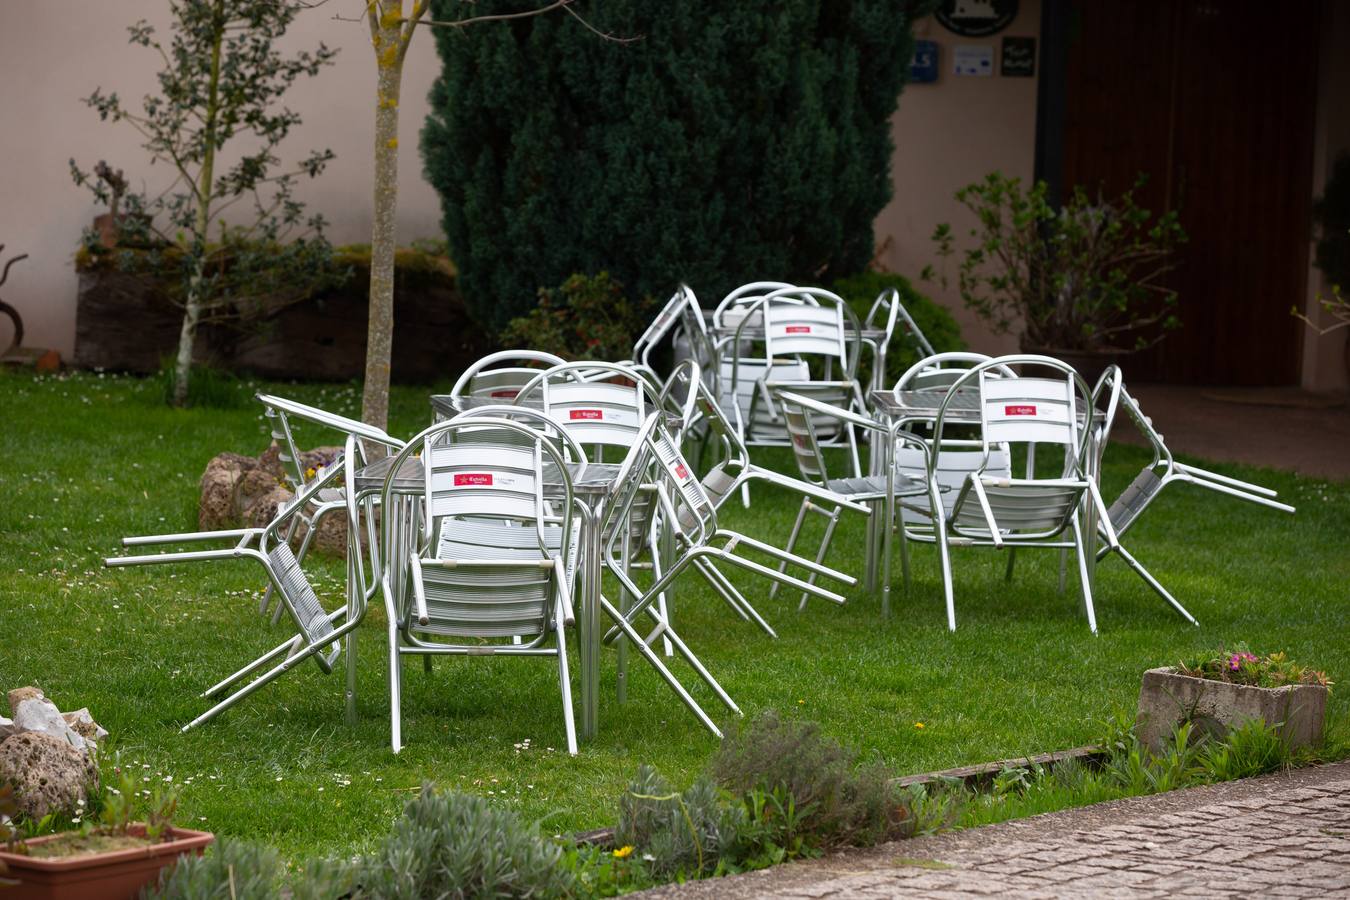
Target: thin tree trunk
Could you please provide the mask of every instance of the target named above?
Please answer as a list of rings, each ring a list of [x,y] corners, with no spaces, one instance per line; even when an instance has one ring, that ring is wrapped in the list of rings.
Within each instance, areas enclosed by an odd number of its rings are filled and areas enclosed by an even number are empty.
[[[215,143],[215,128],[219,97],[219,83],[224,21],[224,0],[217,0],[215,7],[216,32],[213,43],[205,129],[208,138],[197,185],[196,233],[192,237],[193,269],[188,286],[183,320],[176,357],[172,401],[175,407],[186,406],[197,330],[206,299],[203,295],[207,247],[211,217],[211,200],[213,191]]]
[[[402,17],[385,14],[379,17],[378,25],[372,29],[378,72],[378,85],[375,134],[374,219],[372,236],[366,362],[362,412],[363,421],[381,428],[387,428],[393,323],[393,303],[395,270],[399,102],[403,61]]]

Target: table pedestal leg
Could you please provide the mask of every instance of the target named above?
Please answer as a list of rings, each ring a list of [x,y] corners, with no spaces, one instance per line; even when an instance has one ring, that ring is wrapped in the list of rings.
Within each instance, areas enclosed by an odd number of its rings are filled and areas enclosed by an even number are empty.
[[[582,602],[578,611],[579,641],[578,639],[581,710],[580,736],[584,741],[594,738],[598,731],[599,655],[601,637],[600,622],[601,568],[600,505],[593,511],[578,502],[582,518],[582,559],[583,579]]]

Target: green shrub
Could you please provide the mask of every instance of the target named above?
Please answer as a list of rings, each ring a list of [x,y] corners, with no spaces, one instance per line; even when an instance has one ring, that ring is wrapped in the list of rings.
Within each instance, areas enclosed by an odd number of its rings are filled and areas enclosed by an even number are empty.
[[[642,39],[621,45],[602,40],[569,15],[536,16],[489,28],[433,29],[442,65],[421,142],[426,175],[441,196],[444,227],[470,312],[492,332],[530,309],[538,286],[556,284],[573,272],[609,270],[638,294],[667,295],[683,280],[707,297],[719,297],[736,285],[763,278],[802,282],[858,270],[873,256],[873,222],[891,196],[892,118],[913,51],[912,23],[937,5],[933,0],[872,0],[710,4],[696,0],[608,0],[585,10],[590,24],[608,34]],[[520,11],[519,2],[477,0],[474,15]],[[439,19],[459,17],[461,3],[434,0],[431,11]]]
[[[624,847],[640,851],[653,874],[663,878],[677,876],[699,877],[716,872],[720,860],[736,858],[746,820],[745,809],[722,794],[711,780],[701,777],[682,793],[674,790],[668,781],[649,765],[642,765],[620,800],[619,819],[615,832],[615,843],[621,853]]]
[[[270,847],[221,837],[203,856],[182,855],[175,866],[162,875],[159,884],[144,895],[162,900],[270,900],[280,895],[284,865],[278,853]]]
[[[877,297],[884,291],[893,288],[898,292],[902,305],[937,353],[966,350],[958,324],[950,312],[919,291],[903,275],[870,271],[836,281],[830,286],[832,290],[848,301],[860,322],[864,321]],[[891,385],[923,355],[915,342],[904,334],[902,324],[897,323],[896,334],[888,351],[885,385]],[[870,358],[864,353],[862,370],[870,367]],[[859,371],[863,383],[868,383],[869,371]]]
[[[648,326],[654,302],[649,296],[632,301],[626,296],[622,285],[603,271],[594,277],[574,274],[556,289],[539,289],[539,304],[523,316],[512,319],[499,336],[502,346],[521,347],[553,353],[566,359],[617,360],[630,358],[634,340]]]
[[[417,797],[409,803],[381,848],[362,862],[356,896],[395,900],[421,898],[558,897],[573,894],[578,886],[574,872],[561,866],[563,848],[541,837],[537,826],[522,823],[514,812],[498,808],[482,798],[458,793],[439,794],[427,783]]]
[[[821,733],[818,724],[784,719],[770,710],[725,737],[711,767],[718,784],[741,796],[755,790],[776,792],[791,798],[799,821],[797,828],[809,845],[823,850],[844,846],[865,846],[913,832],[914,820],[900,790],[889,783],[888,773],[880,763],[858,765],[853,753]]]
[[[1212,781],[1223,781],[1266,774],[1287,767],[1291,757],[1290,748],[1277,731],[1277,727],[1255,718],[1227,731],[1222,740],[1209,742],[1200,753],[1199,764]]]

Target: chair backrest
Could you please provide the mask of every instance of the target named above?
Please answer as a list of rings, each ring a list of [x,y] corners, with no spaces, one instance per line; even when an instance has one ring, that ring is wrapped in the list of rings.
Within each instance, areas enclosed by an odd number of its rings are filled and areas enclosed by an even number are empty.
[[[945,391],[966,372],[978,365],[991,361],[992,357],[980,353],[961,351],[953,351],[930,355],[918,361],[899,377],[893,389],[897,395],[903,391],[918,391],[922,390]],[[1016,377],[1015,373],[1005,365],[991,371],[1006,377]],[[971,384],[970,389],[975,389],[975,385]]]
[[[663,504],[669,504],[666,510],[669,521],[665,524],[674,530],[689,546],[702,546],[717,530],[716,504],[703,487],[692,466],[684,456],[678,443],[659,420],[647,432],[646,438],[660,483],[664,489]]]
[[[539,374],[520,391],[515,403],[524,404],[537,397],[542,403],[543,410],[556,425],[566,430],[582,445],[630,447],[643,423],[654,409],[649,384],[643,376],[621,364],[596,362],[573,362],[557,366]]]
[[[713,313],[713,325],[715,330],[731,329],[739,326],[744,318],[754,313],[748,307],[772,292],[793,287],[790,283],[775,281],[759,281],[744,284],[727,294],[718,304]],[[750,327],[758,327],[759,323],[756,318]]]
[[[807,408],[793,398],[798,388],[794,386],[793,391],[775,390],[774,396],[783,415],[795,461],[803,480],[813,485],[824,486],[829,480],[827,462],[816,433],[815,418]]]
[[[702,315],[693,292],[687,285],[681,283],[649,325],[634,343],[632,361],[651,370],[650,354],[678,322],[686,322],[688,310],[692,307],[697,316],[698,324],[702,326]],[[706,327],[702,330],[706,336]]]
[[[982,363],[967,371],[951,385],[938,413],[934,427],[934,439],[940,446],[947,411],[952,399],[970,384],[978,385],[981,414],[981,439],[986,459],[994,448],[1012,444],[1050,444],[1065,447],[1064,474],[1082,474],[1088,467],[1085,457],[1091,425],[1092,407],[1091,395],[1081,376],[1067,363],[1048,357],[1028,354],[1001,357]],[[1010,379],[1002,373],[1014,365],[1044,371],[1045,375],[1029,376],[1025,372]],[[932,456],[939,456],[940,447]]]
[[[468,396],[489,399],[504,403],[513,402],[522,387],[539,374],[540,370],[562,365],[565,361],[556,355],[540,351],[526,350],[506,350],[487,355],[469,366],[461,375],[449,392],[452,397]]]
[[[541,410],[528,407],[502,404],[493,404],[473,408],[457,415],[455,419],[478,418],[497,418],[520,423],[547,439],[568,462],[579,464],[580,468],[574,473],[574,480],[579,479],[584,472],[588,462],[583,446],[567,431],[560,428]],[[482,442],[494,443],[504,441],[513,442],[521,446],[529,446],[535,435],[512,434],[503,432],[475,432],[469,431],[460,434],[461,441],[470,442],[476,439]]]
[[[277,443],[280,461],[284,468],[284,473],[293,490],[297,492],[311,480],[304,469],[301,453],[296,443],[293,428],[293,421],[306,421],[356,438],[356,445],[365,456],[368,443],[394,449],[402,448],[403,443],[375,426],[278,396],[260,393],[255,396],[264,406],[272,440]]]
[[[419,553],[428,615],[424,620],[405,619],[409,628],[437,634],[489,638],[544,634],[551,619],[551,559],[573,560],[574,540],[572,487],[563,458],[543,434],[513,420],[468,414],[425,430],[418,439],[424,476],[424,529]],[[545,501],[545,463],[549,469],[557,503]],[[491,564],[491,568],[465,564],[474,562]]]
[[[836,295],[821,288],[792,288],[773,292],[765,297],[757,308],[762,311],[764,332],[765,356],[770,360],[785,356],[798,357],[822,357],[838,361],[841,368],[846,370],[850,361],[856,366],[857,357],[856,346],[850,354],[850,344],[857,344],[858,338],[856,328],[851,339],[846,332],[846,302]],[[808,297],[813,303],[801,302]]]

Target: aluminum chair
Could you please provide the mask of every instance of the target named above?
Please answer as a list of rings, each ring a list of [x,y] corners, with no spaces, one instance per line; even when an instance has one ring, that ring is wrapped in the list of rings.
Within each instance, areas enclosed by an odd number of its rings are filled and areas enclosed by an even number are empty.
[[[568,751],[577,754],[565,633],[575,620],[571,598],[577,558],[579,520],[574,515],[572,488],[564,458],[547,438],[517,421],[472,415],[436,424],[416,436],[396,457],[382,493],[382,506],[390,508],[392,483],[401,463],[420,451],[424,478],[424,501],[420,535],[406,559],[389,561],[406,567],[408,589],[397,596],[387,570],[381,584],[388,618],[391,710],[391,743],[394,753],[401,751],[402,658],[407,655],[550,656],[557,660]],[[544,465],[551,464],[562,493],[555,504],[545,498]],[[381,536],[386,559],[393,557],[394,530],[386,525]],[[533,637],[528,642],[504,642],[523,635]]]
[[[387,450],[400,448],[402,443],[375,426],[286,398],[260,393],[255,396],[263,405],[273,441],[276,445],[285,476],[296,496],[292,503],[297,504],[296,514],[289,517],[283,540],[289,544],[301,524],[305,526],[305,534],[295,555],[297,565],[302,564],[311,546],[322,518],[345,507],[345,493],[342,487],[324,488],[301,505],[298,498],[313,479],[322,475],[322,470],[311,475],[306,469],[294,435],[294,423],[305,422],[357,438],[361,464],[373,457],[372,448],[379,448],[379,456]],[[260,603],[260,613],[265,614],[271,603],[273,588],[269,582]],[[279,619],[283,610],[279,605],[272,616],[274,625]]]
[[[632,361],[634,365],[658,378],[651,361],[651,353],[677,325],[685,323],[688,317],[688,311],[692,309],[697,316],[699,326],[703,324],[701,309],[693,291],[686,284],[681,284],[654,319],[634,343]],[[706,336],[706,326],[701,329]]]
[[[469,366],[460,376],[451,388],[450,397],[471,397],[496,403],[512,403],[522,388],[539,374],[541,365],[545,369],[564,364],[565,360],[551,353],[529,350],[506,350],[487,355]]]
[[[623,364],[584,361],[561,364],[538,374],[521,388],[515,402],[518,406],[536,401],[557,426],[569,432],[581,445],[596,448],[587,456],[594,462],[602,461],[604,447],[621,448],[626,455],[642,425],[650,413],[656,411],[651,383]]]
[[[1040,355],[1017,355],[984,362],[967,371],[950,386],[934,425],[934,442],[928,468],[929,492],[942,571],[949,630],[956,630],[950,554],[951,544],[1008,547],[1074,548],[1077,556],[1083,605],[1091,632],[1097,631],[1081,510],[1086,499],[1100,517],[1101,532],[1110,548],[1119,545],[1092,472],[1092,395],[1080,376],[1066,363]],[[974,384],[979,388],[983,455],[991,462],[999,445],[1027,445],[1029,468],[1024,479],[990,472],[987,462],[968,474],[948,512],[942,501],[937,474],[944,454],[943,435],[948,407],[964,387]],[[1060,446],[1064,458],[1060,475],[1048,478],[1036,475],[1031,466],[1036,446]],[[1051,373],[1048,377],[999,377],[999,367],[1026,366]],[[1063,538],[1071,530],[1072,541]]]
[[[340,641],[360,624],[375,586],[367,585],[359,538],[360,520],[355,500],[354,473],[362,458],[361,441],[356,435],[347,435],[342,464],[330,468],[321,476],[308,482],[296,499],[265,527],[123,538],[122,545],[139,547],[169,544],[230,540],[234,545],[226,549],[184,551],[107,558],[103,564],[110,567],[201,561],[251,559],[261,564],[283,608],[295,624],[296,634],[204,692],[203,698],[216,698],[243,679],[265,668],[262,674],[238,688],[182,728],[183,732],[206,722],[311,657],[323,674],[330,674],[341,650]],[[344,486],[344,500],[350,544],[347,556],[347,602],[327,613],[285,537],[293,518],[300,515],[340,478]]]
[[[688,568],[696,569],[723,598],[733,603],[726,591],[731,585],[712,563],[727,563],[841,605],[846,600],[842,596],[737,555],[734,551],[743,546],[851,586],[857,580],[718,525],[716,509],[675,440],[659,419],[653,418],[645,424],[639,437],[644,451],[633,465],[655,464],[657,476],[655,488],[664,523],[672,530],[679,556],[644,590],[629,577],[615,555],[618,536],[612,532],[604,547],[608,564],[633,602],[623,613],[605,601],[605,610],[616,622],[603,640],[608,644],[626,635],[713,734],[722,735],[650,648],[658,640],[668,636],[679,651],[730,710],[739,714],[740,710],[673,631],[669,618],[660,614],[657,602],[663,591]],[[619,482],[624,486],[610,514],[622,522],[645,489],[642,477],[625,477]],[[637,633],[635,626],[645,614],[655,626],[645,637]]]
[[[790,283],[778,281],[759,281],[741,285],[727,294],[716,306],[713,313],[713,330],[721,335],[736,329],[747,316],[755,317],[755,310],[750,309],[770,293],[795,287]],[[760,321],[756,316],[751,323],[751,327],[759,327]]]
[[[1142,514],[1167,485],[1176,482],[1190,484],[1263,506],[1293,514],[1296,508],[1275,500],[1277,492],[1254,484],[1176,462],[1163,437],[1126,389],[1119,368],[1112,365],[1103,373],[1093,391],[1094,406],[1103,412],[1096,464],[1098,470],[1117,412],[1121,409],[1149,443],[1153,457],[1108,508],[1104,528],[1109,525],[1118,539],[1130,530]],[[1138,560],[1120,542],[1113,546],[1108,543],[1096,552],[1099,561],[1114,552],[1164,600],[1189,622],[1198,624],[1194,618]]]
[[[816,434],[816,423],[824,419],[834,419],[844,427],[863,429],[879,441],[882,448],[895,448],[905,444],[922,458],[929,452],[927,442],[895,424],[886,425],[847,410],[842,410],[810,397],[775,385],[772,389],[783,411],[792,441],[793,453],[803,480],[857,504],[869,504],[872,509],[866,545],[866,584],[869,590],[876,588],[880,559],[882,610],[884,618],[890,615],[890,565],[893,528],[886,529],[883,523],[894,522],[896,510],[912,507],[928,515],[927,485],[925,479],[905,476],[892,464],[882,469],[885,474],[864,476],[856,467],[851,476],[830,478],[828,462]],[[821,505],[804,498],[795,521],[786,551],[794,550],[808,511],[826,516],[826,527],[816,554],[816,563],[823,563],[843,507],[839,504]],[[906,586],[909,578],[908,555],[901,535]],[[900,499],[906,497],[923,498],[919,505]],[[889,456],[895,450],[884,449],[881,456]],[[802,596],[800,608],[804,608],[806,597]]]
[[[921,357],[932,357],[937,355],[931,344],[902,303],[899,293],[895,288],[886,288],[874,301],[865,320],[866,327],[884,329],[887,346],[893,338],[896,326],[900,325],[906,338],[914,344],[916,350]]]
[[[727,396],[734,396],[742,413],[743,432],[747,444],[786,446],[791,444],[768,387],[769,383],[792,385],[794,389],[811,394],[830,406],[862,413],[865,405],[855,376],[860,352],[859,326],[845,300],[824,289],[798,287],[770,293],[751,308],[762,316],[763,356],[758,358],[738,352],[732,359],[730,382],[724,386]],[[829,417],[817,423],[818,436],[828,445],[847,445],[855,461],[859,456],[853,432]],[[748,315],[742,322],[733,345],[740,348],[746,342],[742,338],[751,319]]]

